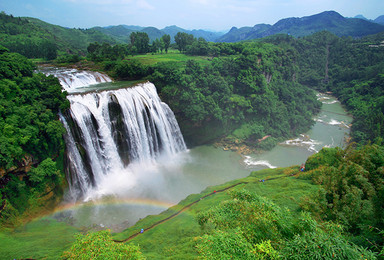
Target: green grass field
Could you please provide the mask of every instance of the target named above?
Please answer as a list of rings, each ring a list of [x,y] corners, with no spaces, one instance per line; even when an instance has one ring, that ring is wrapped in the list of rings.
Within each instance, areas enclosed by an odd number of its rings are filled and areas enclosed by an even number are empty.
[[[69,249],[71,245],[75,240],[74,235],[79,232],[79,230],[62,222],[58,222],[52,219],[44,218],[43,219],[35,220],[21,227],[19,227],[13,230],[2,230],[0,233],[0,259],[57,259],[61,257],[62,252]]]

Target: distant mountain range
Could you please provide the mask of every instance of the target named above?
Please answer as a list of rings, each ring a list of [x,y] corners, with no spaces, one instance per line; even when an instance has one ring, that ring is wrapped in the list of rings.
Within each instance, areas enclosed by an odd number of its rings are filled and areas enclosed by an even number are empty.
[[[147,27],[120,25],[116,26],[100,27],[90,28],[105,33],[120,42],[128,42],[130,33],[139,31],[147,33],[151,41],[165,34],[169,34],[174,42],[174,36],[179,32],[185,32],[193,35],[197,38],[201,37],[212,42],[235,42],[245,40],[250,40],[264,37],[276,34],[289,34],[296,37],[300,37],[312,34],[319,31],[327,30],[339,36],[345,36],[360,37],[373,34],[384,31],[384,15],[380,16],[374,20],[369,20],[360,14],[354,18],[346,18],[334,11],[326,11],[321,13],[300,18],[288,18],[280,20],[273,25],[265,24],[258,24],[252,27],[243,27],[239,28],[233,27],[228,33],[218,32],[214,32],[203,30],[188,30],[175,26],[169,26],[162,29],[158,29],[154,27]]]
[[[367,18],[362,15],[358,15],[353,18],[357,18],[372,22],[384,25],[384,15],[382,15],[378,17],[374,20],[367,19]]]
[[[174,42],[174,36],[179,32],[183,32],[194,35],[197,38],[201,37],[209,41],[213,42],[224,34],[224,32],[215,32],[203,30],[188,30],[175,26],[176,25],[166,27],[163,29],[158,29],[154,27],[142,27],[138,26],[118,25],[119,26],[97,27],[90,28],[96,30],[97,30],[114,38],[118,41],[122,43],[129,43],[129,35],[133,32],[146,32],[151,40],[152,41],[160,37],[165,34],[169,34],[171,37],[171,41]]]
[[[300,37],[312,34],[316,32],[326,30],[339,36],[343,36],[362,37],[368,35],[375,34],[384,31],[384,25],[378,23],[383,20],[384,16],[380,16],[374,21],[369,21],[365,19],[353,18],[346,18],[334,11],[327,11],[315,15],[298,18],[288,18],[280,20],[273,25],[263,24],[259,24],[252,27],[246,27],[238,28],[234,27],[226,34],[215,40],[218,42],[235,42],[245,40],[250,40],[264,37],[276,34],[289,34],[295,37]]]
[[[22,46],[32,41],[35,45],[41,43],[43,39],[54,42],[60,51],[66,53],[78,53],[82,54],[86,53],[88,45],[93,42],[108,43],[112,44],[121,43],[129,43],[129,35],[133,32],[142,31],[147,33],[151,41],[155,40],[165,34],[169,34],[173,43],[174,37],[178,32],[183,32],[194,35],[197,38],[201,37],[211,42],[236,42],[244,40],[252,40],[276,34],[289,34],[295,37],[299,37],[309,35],[319,31],[326,30],[339,36],[346,36],[359,37],[384,32],[384,15],[380,16],[374,20],[369,20],[361,15],[354,18],[346,18],[334,11],[327,11],[315,15],[298,18],[287,18],[279,21],[273,25],[265,24],[258,24],[252,27],[244,27],[238,28],[234,27],[226,33],[220,32],[213,32],[205,30],[187,30],[174,25],[160,29],[153,27],[146,27],[122,25],[103,27],[96,27],[88,29],[72,29],[50,24],[35,18],[14,18],[5,14],[2,15],[0,21],[0,44],[17,49],[16,47],[26,49]],[[28,23],[22,22],[20,19],[28,20]]]

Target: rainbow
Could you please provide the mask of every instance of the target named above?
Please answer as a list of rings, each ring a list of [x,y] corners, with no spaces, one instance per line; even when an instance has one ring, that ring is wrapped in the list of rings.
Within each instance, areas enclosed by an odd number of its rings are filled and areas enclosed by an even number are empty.
[[[64,203],[61,205],[55,208],[51,214],[54,214],[70,210],[74,210],[79,209],[85,207],[103,206],[114,205],[120,205],[143,206],[148,206],[160,208],[167,209],[177,204],[173,203],[150,199],[138,198],[132,199],[134,198],[107,198],[101,200],[85,202],[68,203]]]

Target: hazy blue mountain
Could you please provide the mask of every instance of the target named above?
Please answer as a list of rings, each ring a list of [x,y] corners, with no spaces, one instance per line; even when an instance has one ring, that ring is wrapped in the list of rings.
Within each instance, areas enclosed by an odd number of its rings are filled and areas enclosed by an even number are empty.
[[[384,15],[382,15],[378,17],[373,21],[376,23],[384,25]]]
[[[130,34],[136,30],[129,29],[127,26],[121,25],[117,25],[119,26],[98,27],[93,27],[92,29],[99,31],[116,39],[118,42],[123,43],[128,43]]]
[[[229,32],[220,37],[217,41],[220,42],[232,42],[237,41],[246,40],[248,36],[248,34],[252,32],[253,27],[243,27],[239,28],[235,27],[232,27]]]
[[[130,30],[135,31],[140,31],[144,29],[145,27],[138,26],[132,25],[121,25],[124,27]]]
[[[312,34],[316,32],[326,30],[340,36],[345,36],[360,37],[377,33],[384,31],[384,26],[366,20],[355,18],[346,18],[334,11],[327,11],[315,15],[298,18],[288,18],[280,20],[273,25],[257,25],[253,27],[233,28],[226,34],[219,38],[217,41],[222,42],[234,42],[244,40],[250,40],[282,33],[289,34],[296,37],[300,37]]]
[[[194,35],[195,38],[199,38],[201,37],[208,41],[214,42],[215,41],[221,36],[225,34],[224,32],[218,32],[208,31],[200,29],[198,30],[187,31],[187,33]]]
[[[353,18],[363,19],[364,20],[371,21],[371,20],[367,18],[360,14],[358,15],[357,15]]]
[[[154,27],[146,27],[140,31],[143,32],[147,33],[149,37],[151,42],[156,39],[158,39],[162,37],[165,33],[158,29]]]
[[[222,32],[214,32],[198,29],[200,30],[188,30],[178,27],[174,25],[172,26],[168,26],[162,29],[160,29],[153,27],[144,27],[128,25],[118,25],[120,26],[96,27],[92,28],[104,33],[115,38],[117,41],[127,43],[129,40],[129,35],[133,32],[143,32],[147,33],[149,37],[151,42],[156,39],[160,38],[163,34],[169,34],[171,37],[171,41],[174,42],[174,36],[179,32],[183,32],[194,35],[195,39],[201,37],[209,41],[215,41],[221,36],[225,34]]]
[[[358,15],[353,18],[357,18],[372,22],[384,25],[384,15],[382,15],[378,17],[374,20],[370,19],[367,18],[362,15]]]
[[[214,42],[215,41],[225,33],[223,32],[216,32],[199,29],[199,30],[193,29],[195,30],[188,30],[172,25],[173,26],[168,26],[162,29],[161,31],[165,34],[169,34],[171,37],[171,41],[174,42],[174,36],[179,32],[186,32],[184,33],[192,34],[195,38],[199,38],[201,37],[208,41]]]
[[[233,28],[227,33],[202,30],[187,30],[174,25],[160,29],[153,27],[145,27],[130,25],[122,25],[102,27],[96,27],[89,29],[71,29],[46,23],[38,19],[27,18],[33,23],[39,26],[56,37],[56,41],[60,50],[66,50],[76,49],[84,51],[90,42],[99,41],[97,42],[120,43],[129,43],[129,35],[133,32],[146,32],[150,38],[151,42],[165,34],[169,34],[173,43],[174,37],[178,32],[183,32],[194,35],[195,39],[201,37],[208,41],[227,42],[233,42],[256,39],[276,34],[289,34],[296,37],[306,36],[314,33],[318,31],[327,30],[339,36],[345,36],[360,37],[373,34],[384,31],[384,15],[377,18],[373,21],[367,19],[361,15],[355,16],[358,18],[346,18],[334,11],[327,11],[317,14],[299,18],[288,18],[280,20],[273,25],[265,24],[258,24],[252,27]]]
[[[162,29],[162,30],[165,34],[169,34],[171,37],[172,38],[179,32],[183,32],[188,33],[188,30],[178,27],[175,25],[171,25],[173,26],[168,26]]]

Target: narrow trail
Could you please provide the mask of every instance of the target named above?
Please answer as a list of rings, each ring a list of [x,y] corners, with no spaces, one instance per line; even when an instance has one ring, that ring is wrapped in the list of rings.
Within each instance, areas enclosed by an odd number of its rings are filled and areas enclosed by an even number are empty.
[[[147,231],[163,223],[168,221],[173,218],[177,216],[188,209],[192,206],[197,203],[203,199],[218,193],[223,192],[239,185],[251,183],[261,182],[273,180],[283,178],[295,176],[297,174],[292,174],[294,175],[290,175],[277,177],[261,180],[246,182],[240,182],[227,187],[219,190],[215,190],[215,191],[205,195],[197,200],[185,206],[181,209],[168,217],[156,222],[150,226],[145,228],[142,228],[146,231]],[[129,241],[139,235],[143,233],[140,232],[136,232],[127,238],[123,240],[113,240],[114,242],[119,243],[123,243]]]

